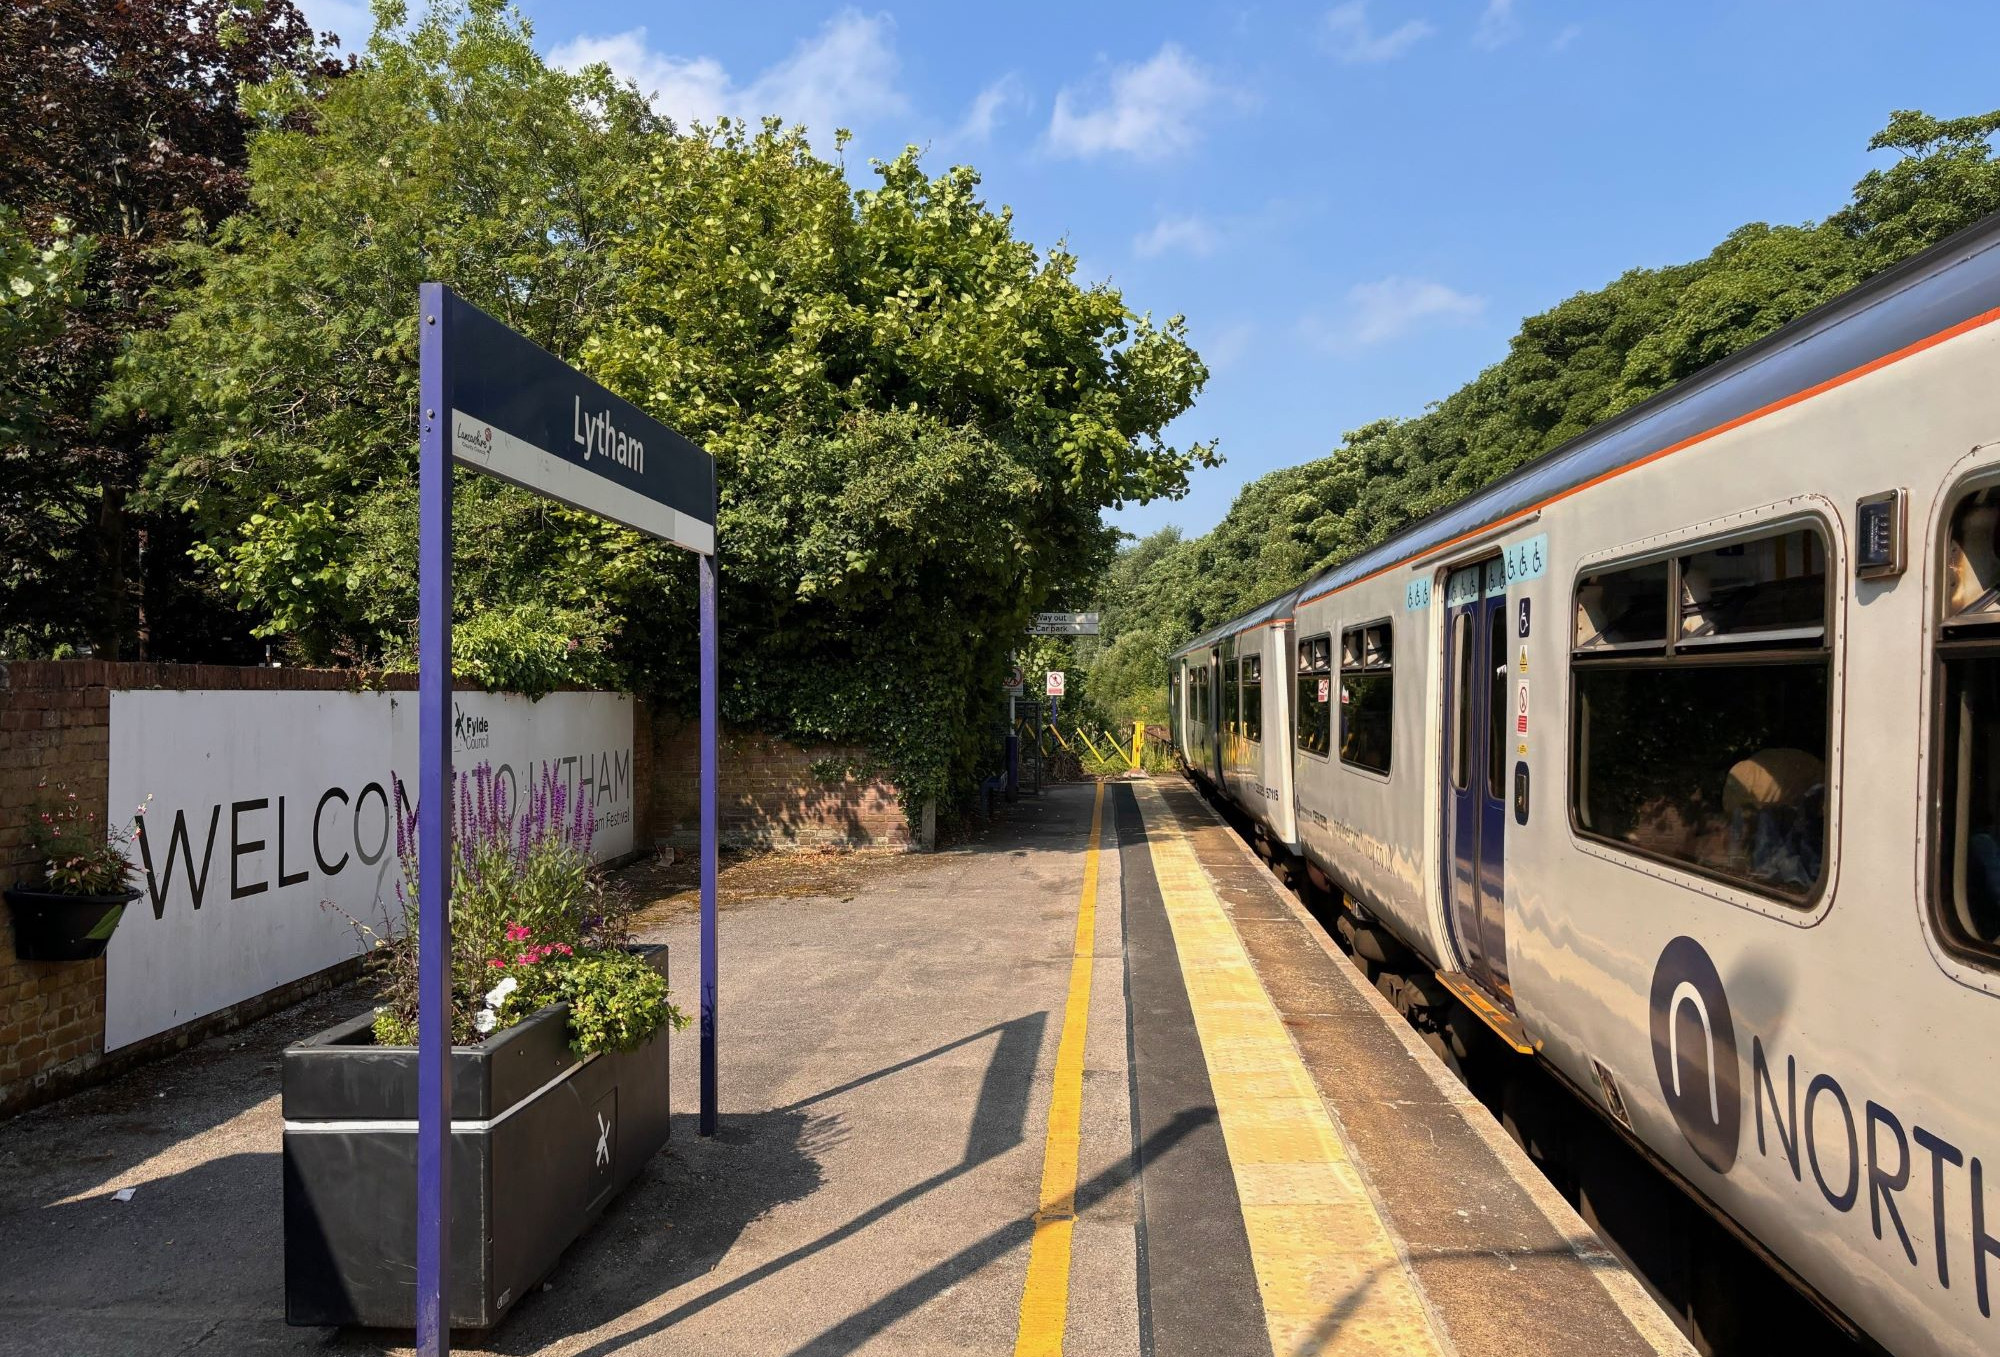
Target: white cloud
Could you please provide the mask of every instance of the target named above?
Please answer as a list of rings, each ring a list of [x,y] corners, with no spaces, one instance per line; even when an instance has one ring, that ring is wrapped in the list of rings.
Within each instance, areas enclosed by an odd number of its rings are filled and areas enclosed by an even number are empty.
[[[1152,258],[1175,250],[1198,256],[1205,256],[1214,252],[1220,242],[1219,233],[1209,223],[1197,216],[1163,217],[1148,231],[1135,238],[1133,245],[1134,253],[1143,258]]]
[[[1491,50],[1505,45],[1519,36],[1522,27],[1515,11],[1516,0],[1489,0],[1480,17],[1473,39],[1475,45]]]
[[[1434,26],[1422,19],[1413,19],[1388,32],[1379,34],[1372,29],[1366,16],[1366,0],[1350,0],[1329,10],[1324,19],[1325,34],[1341,61],[1353,64],[1385,62],[1401,55],[1416,43],[1434,32]]]
[[[861,128],[874,119],[903,112],[908,103],[895,86],[899,65],[891,34],[893,23],[887,15],[868,16],[849,9],[830,19],[816,36],[800,41],[789,56],[741,84],[711,56],[685,57],[656,51],[647,45],[647,30],[642,27],[607,36],[582,35],[553,49],[551,62],[572,70],[600,61],[647,93],[655,111],[684,125],[728,115],[753,125],[770,114],[808,127],[817,140],[826,141],[837,127]]]
[[[1097,108],[1083,109],[1075,92],[1066,88],[1057,95],[1048,134],[1049,145],[1056,153],[1082,157],[1117,151],[1144,160],[1163,159],[1191,147],[1199,135],[1200,115],[1221,93],[1210,76],[1175,44],[1167,43],[1143,65],[1121,67],[1112,75],[1108,100]]]
[[[1550,51],[1555,52],[1561,52],[1570,46],[1583,32],[1582,26],[1577,24],[1570,24],[1560,30],[1550,44]]]
[[[1246,355],[1256,335],[1255,327],[1247,322],[1240,322],[1223,327],[1211,338],[1204,339],[1199,333],[1195,337],[1195,347],[1206,365],[1213,371],[1220,371],[1236,367]]]
[[[1300,324],[1308,339],[1334,350],[1357,350],[1397,340],[1425,327],[1469,324],[1484,316],[1485,298],[1467,294],[1435,281],[1393,275],[1375,282],[1355,285],[1348,290],[1344,305],[1332,320],[1313,316]]]
[[[1027,109],[1030,103],[1028,92],[1018,74],[1011,72],[983,88],[972,102],[965,119],[953,136],[953,141],[981,143],[989,140],[995,129],[1013,112]]]

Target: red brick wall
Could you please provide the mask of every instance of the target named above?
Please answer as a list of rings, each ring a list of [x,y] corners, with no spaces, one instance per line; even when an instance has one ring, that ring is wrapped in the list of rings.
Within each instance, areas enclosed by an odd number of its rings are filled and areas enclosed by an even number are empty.
[[[838,767],[861,760],[861,751],[838,746],[803,747],[755,733],[724,729],[719,741],[718,813],[723,844],[785,848],[812,847],[914,846],[914,837],[893,785],[883,778],[823,777],[814,769],[817,762]],[[661,716],[639,719],[652,729],[650,828],[653,841],[692,847],[699,831],[699,754],[697,725]],[[635,731],[635,746],[648,743]]]
[[[0,666],[0,884],[15,885],[40,869],[28,843],[27,822],[41,793],[39,783],[62,783],[92,805],[103,805],[108,794],[109,694],[112,689],[343,690],[364,687],[413,690],[416,676],[258,667],[194,666],[80,660],[17,662]],[[0,1113],[18,1110],[152,1056],[253,1019],[355,973],[351,966],[307,979],[117,1052],[108,1066],[103,1048],[105,961],[23,963],[14,956],[10,914],[0,908]]]

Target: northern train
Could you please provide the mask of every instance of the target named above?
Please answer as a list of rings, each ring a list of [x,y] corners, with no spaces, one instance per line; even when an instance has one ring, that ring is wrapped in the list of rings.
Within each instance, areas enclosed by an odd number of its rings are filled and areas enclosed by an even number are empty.
[[[2000,1353],[2000,787],[2000,216],[1953,237],[1278,598],[1192,640],[1168,661],[1172,738],[1190,771],[1249,818],[1260,849],[1334,894],[1350,939],[1383,934],[1414,959],[1424,993],[1446,991],[1518,1053],[1541,1063],[1813,1299],[1894,1353]]]

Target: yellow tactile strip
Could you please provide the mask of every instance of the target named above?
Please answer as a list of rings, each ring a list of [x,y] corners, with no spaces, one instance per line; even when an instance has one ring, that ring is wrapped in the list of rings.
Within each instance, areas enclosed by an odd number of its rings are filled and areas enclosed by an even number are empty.
[[[1154,787],[1134,782],[1159,887],[1172,932],[1237,1189],[1274,1355],[1304,1357],[1314,1354],[1443,1354],[1427,1308],[1274,1006],[1174,812]]]

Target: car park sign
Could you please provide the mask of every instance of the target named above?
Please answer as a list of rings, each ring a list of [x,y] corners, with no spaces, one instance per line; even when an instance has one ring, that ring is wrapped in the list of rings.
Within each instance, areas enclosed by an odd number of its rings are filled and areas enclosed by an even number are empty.
[[[1039,612],[1027,630],[1029,635],[1100,635],[1100,614],[1095,612]]]

